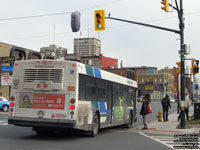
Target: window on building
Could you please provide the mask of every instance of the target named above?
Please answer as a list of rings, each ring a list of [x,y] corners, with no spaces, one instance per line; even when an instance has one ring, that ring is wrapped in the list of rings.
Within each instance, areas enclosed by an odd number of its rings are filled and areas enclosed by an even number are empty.
[[[88,60],[85,60],[85,64],[89,65],[88,64]]]

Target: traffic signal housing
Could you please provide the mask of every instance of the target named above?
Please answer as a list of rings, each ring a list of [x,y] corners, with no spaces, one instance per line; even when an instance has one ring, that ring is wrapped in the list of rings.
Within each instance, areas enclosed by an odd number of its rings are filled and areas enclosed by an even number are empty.
[[[169,12],[169,0],[162,0],[161,2],[164,6],[160,8],[167,12]]]
[[[72,12],[71,15],[71,28],[73,32],[78,32],[80,29],[80,12],[76,11],[74,12]]]
[[[180,74],[181,74],[181,62],[176,62],[176,63],[178,67],[176,69],[177,73]]]
[[[192,62],[192,73],[194,74],[199,73],[199,60],[197,60],[193,59]]]
[[[94,13],[95,17],[95,31],[101,31],[105,30],[105,10],[95,10],[95,15]]]

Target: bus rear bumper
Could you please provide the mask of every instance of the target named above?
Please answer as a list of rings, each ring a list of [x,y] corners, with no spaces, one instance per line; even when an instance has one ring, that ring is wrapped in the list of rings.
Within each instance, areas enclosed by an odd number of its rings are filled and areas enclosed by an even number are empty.
[[[75,120],[53,119],[36,118],[17,117],[9,117],[8,120],[8,124],[10,124],[18,126],[35,127],[44,127],[61,128],[75,128],[76,121]]]

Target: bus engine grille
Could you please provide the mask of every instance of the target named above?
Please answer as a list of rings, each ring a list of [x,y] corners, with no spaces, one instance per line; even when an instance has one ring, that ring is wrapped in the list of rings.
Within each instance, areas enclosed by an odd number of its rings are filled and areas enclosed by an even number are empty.
[[[51,81],[54,83],[63,83],[64,81],[64,69],[25,69],[24,72],[24,82],[34,82],[34,80],[38,80]]]

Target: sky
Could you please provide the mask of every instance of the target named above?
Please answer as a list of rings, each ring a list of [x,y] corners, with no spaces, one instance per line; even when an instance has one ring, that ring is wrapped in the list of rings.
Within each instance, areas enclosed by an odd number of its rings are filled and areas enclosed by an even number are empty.
[[[94,31],[94,10],[105,9],[106,17],[110,13],[112,17],[134,21],[179,30],[179,22],[176,11],[167,13],[161,9],[162,5],[160,0],[16,0],[1,0],[0,19],[0,42],[2,42],[18,46],[37,51],[40,51],[40,47],[45,47],[55,43],[59,47],[63,47],[68,49],[68,53],[73,53],[73,42],[74,38],[91,38],[95,37],[100,39],[102,43],[102,49],[101,51],[104,56],[116,58],[120,61],[122,60],[124,67],[139,67],[141,66],[156,67],[160,69],[168,66],[171,68],[176,66],[176,62],[180,61],[180,57],[178,52],[180,49],[180,38],[178,34],[171,32],[155,29],[133,24],[106,19],[106,30],[98,32]],[[199,48],[200,38],[199,39],[200,31],[200,0],[183,0],[183,4],[185,21],[185,44],[190,45],[190,54],[185,58],[191,58],[200,59],[200,52]],[[81,32],[73,33],[71,29],[71,12],[75,11],[80,11],[81,15]],[[35,17],[16,19],[11,18],[17,18],[31,16],[41,16],[42,17]],[[191,61],[187,60],[185,64],[191,66]],[[42,16],[46,14],[57,14],[62,13],[59,15],[54,15]],[[174,0],[168,0],[172,2],[175,4]]]

